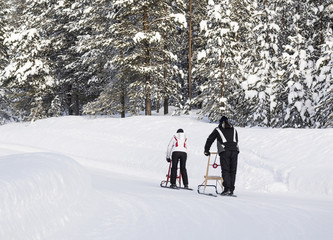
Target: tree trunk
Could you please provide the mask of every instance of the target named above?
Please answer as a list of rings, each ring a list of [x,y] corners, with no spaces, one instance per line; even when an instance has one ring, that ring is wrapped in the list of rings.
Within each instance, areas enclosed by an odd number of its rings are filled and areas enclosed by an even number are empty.
[[[235,3],[234,7],[235,11],[236,22],[241,22],[239,21],[238,8],[238,0],[236,0]],[[237,33],[235,37],[236,42],[240,41],[239,40],[239,37]]]
[[[164,100],[164,115],[167,115],[168,113],[168,105],[169,105],[168,101],[168,97],[165,97]]]
[[[123,81],[121,81],[121,92],[120,96],[121,108],[121,118],[125,118],[126,109],[125,106],[126,89],[126,87]],[[120,53],[121,59],[123,56],[123,50],[121,50]]]
[[[220,66],[221,72],[221,97],[224,98],[225,96],[225,90],[224,92],[225,86],[225,81],[223,75],[223,57],[221,52]]]
[[[191,102],[192,96],[191,91],[192,93],[191,86],[191,77],[192,67],[191,63],[192,47],[192,0],[190,0],[189,5],[190,3],[189,10],[189,64],[188,69],[188,96],[189,102]],[[191,106],[190,107],[191,109]]]
[[[151,115],[151,110],[152,112],[151,107],[151,103],[150,90],[147,94],[146,99],[146,115]]]
[[[79,97],[77,93],[75,93],[75,115],[78,116],[80,115],[79,104]]]
[[[149,73],[146,73],[145,79],[146,83],[146,89],[145,110],[145,114],[147,115],[151,115],[151,91],[150,87],[151,81]],[[148,11],[149,10],[145,9],[144,14],[144,31],[147,33],[149,30],[149,20]],[[145,57],[145,62],[146,66],[149,66],[150,62],[150,57],[149,44],[146,40],[145,48],[146,46]]]
[[[120,98],[121,104],[121,118],[125,118],[125,88],[124,84],[122,84],[121,93],[121,100]]]
[[[321,13],[320,16],[320,32],[321,34],[320,39],[320,43],[321,45],[324,44],[324,40],[325,38],[324,33],[325,35],[324,25],[323,20],[324,22],[323,17],[323,13]],[[322,0],[320,0],[319,6],[322,6]]]
[[[221,52],[220,66],[221,72],[221,97],[224,98],[225,96],[225,80],[223,74],[223,57]],[[223,100],[222,105],[222,107],[225,107],[225,104]]]
[[[160,107],[160,102],[159,97],[156,102],[156,112],[159,113]]]
[[[164,115],[168,114],[168,98],[167,93],[165,89],[164,95]],[[163,75],[164,79],[164,82],[166,82],[167,76],[166,61],[166,57],[164,57],[164,71]],[[164,44],[164,45],[164,49],[166,52],[167,48],[166,44]],[[164,86],[164,90],[165,88],[166,89],[166,86]],[[166,35],[165,38],[166,40]]]
[[[73,115],[72,104],[72,84],[68,84],[67,89],[67,97],[68,113],[69,115]]]

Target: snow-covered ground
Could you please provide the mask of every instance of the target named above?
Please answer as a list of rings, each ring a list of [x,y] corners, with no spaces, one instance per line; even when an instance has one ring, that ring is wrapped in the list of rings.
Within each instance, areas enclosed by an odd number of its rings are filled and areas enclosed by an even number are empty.
[[[208,158],[203,155],[203,147],[207,137],[217,124],[197,120],[195,116],[165,116],[156,115],[124,118],[65,117],[42,120],[32,123],[17,123],[0,126],[0,240],[83,240],[182,239],[237,239],[241,240],[262,239],[332,239],[333,233],[333,129],[284,129],[238,128],[241,150],[236,185],[237,198],[223,197],[211,197],[200,195],[196,192],[197,185],[202,183]],[[190,184],[194,191],[174,190],[159,187],[161,180],[165,180],[168,164],[165,160],[165,152],[170,139],[178,128],[183,128],[188,138],[189,150],[187,166]]]

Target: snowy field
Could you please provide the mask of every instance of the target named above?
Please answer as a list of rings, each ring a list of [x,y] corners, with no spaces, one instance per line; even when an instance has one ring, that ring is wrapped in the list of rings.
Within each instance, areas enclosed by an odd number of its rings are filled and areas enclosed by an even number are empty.
[[[123,119],[117,118],[67,117],[46,119],[30,123],[17,123],[0,126],[0,240],[119,240],[214,239],[250,240],[267,239],[296,240],[308,239],[329,240],[333,238],[333,129],[283,129],[237,128],[240,140],[240,152],[236,188],[237,198],[225,197],[212,197],[200,195],[196,192],[197,185],[202,183],[208,158],[203,155],[203,149],[206,139],[217,124],[197,120],[195,116],[165,116],[156,115],[148,117],[144,116],[131,117]],[[165,180],[168,164],[165,160],[165,152],[170,139],[178,128],[183,128],[188,138],[189,150],[187,166],[190,184],[194,191],[164,189],[159,186],[161,180]]]

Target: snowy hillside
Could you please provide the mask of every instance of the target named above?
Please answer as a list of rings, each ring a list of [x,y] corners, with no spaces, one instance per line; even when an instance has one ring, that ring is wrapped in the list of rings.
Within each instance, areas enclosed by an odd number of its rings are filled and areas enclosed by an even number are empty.
[[[238,128],[241,149],[235,192],[239,198],[218,197],[216,198],[200,195],[196,191],[197,185],[202,183],[206,168],[207,159],[203,154],[203,147],[207,137],[217,124],[197,120],[194,116],[157,116],[143,116],[131,117],[123,119],[114,118],[65,117],[42,120],[32,123],[17,123],[0,126],[0,240],[68,240],[145,239],[207,239],[211,238],[254,239],[332,239],[333,230],[330,226],[333,220],[333,129],[284,129]],[[189,149],[187,166],[190,184],[194,191],[171,190],[159,188],[160,181],[165,179],[168,164],[165,160],[165,153],[168,142],[178,128],[183,128],[188,138]]]

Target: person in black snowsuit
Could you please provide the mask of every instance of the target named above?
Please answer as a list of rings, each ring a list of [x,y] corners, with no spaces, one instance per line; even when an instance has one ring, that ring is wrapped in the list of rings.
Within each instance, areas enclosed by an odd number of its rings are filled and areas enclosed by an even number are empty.
[[[170,180],[171,186],[171,188],[176,188],[176,180],[177,176],[178,160],[180,163],[180,170],[183,181],[184,187],[188,189],[188,177],[186,168],[187,152],[187,139],[183,129],[178,129],[176,134],[172,137],[168,145],[166,156],[166,160],[169,162],[172,161],[171,174]]]
[[[237,168],[239,150],[238,143],[238,134],[236,130],[229,122],[227,117],[223,116],[220,120],[218,127],[214,129],[207,139],[204,149],[204,154],[209,157],[210,153],[210,148],[213,142],[217,139],[217,147],[220,158],[220,162],[221,166],[223,182],[223,190],[222,195],[233,195],[235,188],[235,183]]]

